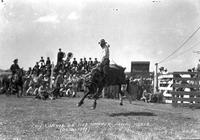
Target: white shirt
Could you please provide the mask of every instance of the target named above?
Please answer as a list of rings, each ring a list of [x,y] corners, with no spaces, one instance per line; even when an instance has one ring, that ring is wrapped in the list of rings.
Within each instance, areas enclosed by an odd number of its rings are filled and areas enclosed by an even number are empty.
[[[103,59],[108,58],[109,60],[109,45],[105,45],[105,46],[102,50],[102,62],[103,60]]]

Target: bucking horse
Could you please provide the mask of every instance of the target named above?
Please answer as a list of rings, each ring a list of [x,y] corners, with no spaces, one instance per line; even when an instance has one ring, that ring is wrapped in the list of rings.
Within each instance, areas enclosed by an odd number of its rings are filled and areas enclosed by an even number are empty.
[[[120,105],[123,105],[123,97],[126,93],[126,96],[130,98],[126,90],[123,90],[122,85],[125,85],[126,83],[124,69],[125,71],[125,68],[116,64],[111,64],[109,68],[108,75],[109,77],[105,79],[107,79],[106,81],[103,77],[103,74],[100,68],[100,66],[98,66],[91,71],[86,77],[85,81],[85,85],[88,90],[87,91],[79,102],[77,106],[81,106],[84,102],[84,99],[88,96],[92,96],[92,97],[94,100],[93,104],[92,109],[95,109],[97,104],[97,100],[100,96],[104,87],[110,86],[113,85],[118,85],[119,87],[119,93],[120,101]],[[129,98],[129,100],[131,104],[131,100]]]

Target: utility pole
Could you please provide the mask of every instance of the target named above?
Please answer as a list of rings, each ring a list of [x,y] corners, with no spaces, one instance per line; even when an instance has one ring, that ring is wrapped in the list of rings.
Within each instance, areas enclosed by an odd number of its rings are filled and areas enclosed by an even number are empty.
[[[154,93],[157,92],[158,92],[158,63],[155,63],[155,67],[154,80]]]

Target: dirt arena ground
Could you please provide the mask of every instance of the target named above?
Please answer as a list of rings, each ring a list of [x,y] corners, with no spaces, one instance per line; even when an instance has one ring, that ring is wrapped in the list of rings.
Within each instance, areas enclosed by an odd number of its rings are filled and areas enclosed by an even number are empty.
[[[17,98],[14,96],[7,97],[4,95],[0,95],[0,139],[39,139],[67,139],[71,140],[76,139],[91,140],[89,139],[100,140],[113,140],[130,139],[130,140],[137,139],[144,140],[152,139],[150,140],[159,139],[189,139],[200,138],[200,109],[180,108],[174,108],[169,104],[162,104],[146,103],[139,101],[135,101],[131,104],[127,101],[124,102],[124,106],[120,106],[118,100],[106,99],[99,99],[96,110],[91,110],[92,100],[86,99],[82,107],[77,107],[76,105],[81,98],[71,98],[65,97],[54,100],[37,100],[30,97]]]

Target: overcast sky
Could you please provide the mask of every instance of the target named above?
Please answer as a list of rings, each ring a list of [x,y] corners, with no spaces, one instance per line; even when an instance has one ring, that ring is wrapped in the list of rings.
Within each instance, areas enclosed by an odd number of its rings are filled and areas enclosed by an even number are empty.
[[[5,0],[0,5],[0,68],[7,69],[12,63],[13,59],[18,58],[20,66],[26,69],[30,66],[33,66],[39,60],[41,56],[47,57],[48,55],[55,63],[57,54],[59,48],[66,52],[73,52],[74,56],[79,60],[80,57],[91,57],[100,59],[101,53],[101,49],[97,42],[103,37],[110,45],[110,57],[111,63],[115,62],[127,68],[126,71],[130,71],[131,61],[150,61],[151,65],[149,70],[153,71],[155,63],[160,61],[169,55],[183,43],[200,25],[200,1],[196,0],[160,0],[156,1],[152,0],[69,0]],[[159,65],[165,67],[170,71],[186,70],[197,65],[200,55],[192,52],[200,49],[200,30],[186,45],[171,57]]]

